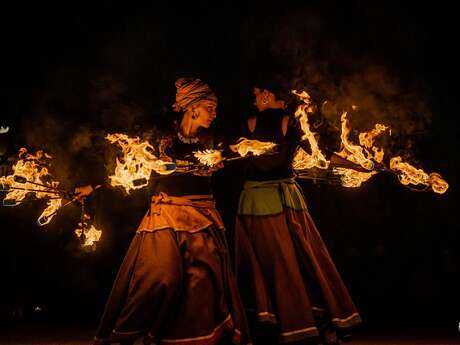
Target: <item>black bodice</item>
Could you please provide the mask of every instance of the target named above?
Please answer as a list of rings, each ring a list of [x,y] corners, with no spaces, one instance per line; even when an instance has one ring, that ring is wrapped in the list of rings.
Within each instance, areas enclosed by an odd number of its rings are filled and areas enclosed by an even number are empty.
[[[202,172],[191,173],[185,173],[178,170],[170,175],[160,175],[153,173],[149,185],[149,190],[153,196],[162,192],[172,196],[199,195],[212,194],[211,189],[211,183],[210,176],[202,176]],[[193,154],[196,151],[212,148],[212,141],[207,137],[202,137],[198,143],[184,143],[175,135],[170,139],[170,143],[166,148],[164,153],[169,157],[179,166],[183,162],[198,163]]]
[[[281,109],[268,109],[259,113],[258,112],[255,129],[252,133],[248,130],[245,134],[245,137],[262,141],[274,142],[278,144],[277,153],[269,155],[256,156],[248,159],[246,171],[246,180],[262,181],[279,179],[293,177],[294,173],[292,166],[292,161],[296,145],[295,129],[288,127],[288,133],[284,136],[282,132],[282,123],[285,112]]]

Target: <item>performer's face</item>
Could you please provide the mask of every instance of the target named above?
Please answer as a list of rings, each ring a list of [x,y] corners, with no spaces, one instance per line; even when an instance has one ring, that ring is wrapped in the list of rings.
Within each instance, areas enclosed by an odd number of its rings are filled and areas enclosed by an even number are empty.
[[[194,109],[194,110],[197,115],[196,119],[194,119],[199,127],[209,128],[211,124],[214,120],[215,119],[217,114],[216,113],[217,103],[216,103],[212,101],[205,100],[198,103]]]
[[[273,94],[267,90],[263,90],[259,88],[255,87],[254,90],[255,99],[254,104],[260,112],[267,109],[274,98]]]

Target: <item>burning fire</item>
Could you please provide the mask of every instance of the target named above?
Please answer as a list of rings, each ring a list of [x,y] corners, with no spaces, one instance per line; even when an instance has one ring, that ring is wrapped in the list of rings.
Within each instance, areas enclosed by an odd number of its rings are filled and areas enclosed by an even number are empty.
[[[122,148],[123,156],[120,161],[117,157],[115,171],[113,175],[109,176],[112,186],[122,186],[128,194],[131,189],[139,189],[147,185],[151,175],[152,171],[163,175],[172,174],[175,170],[175,166],[170,162],[166,162],[159,159],[153,154],[154,150],[153,146],[146,141],[143,141],[138,137],[131,138],[124,134],[108,134],[106,138],[109,142],[118,144]]]
[[[368,149],[371,149],[374,145],[374,138],[382,133],[388,129],[388,127],[384,125],[380,124],[376,124],[374,128],[371,131],[362,133],[359,134],[359,140],[360,144]]]
[[[48,224],[61,206],[62,202],[61,194],[58,189],[59,182],[53,180],[46,166],[45,159],[51,159],[52,157],[40,150],[34,154],[28,153],[26,148],[21,148],[18,155],[19,159],[13,166],[13,174],[4,177],[0,177],[0,183],[3,190],[8,192],[4,198],[3,203],[6,206],[15,206],[20,204],[30,194],[34,196],[38,199],[45,198],[50,198],[47,203],[47,206],[38,219],[38,224],[43,225]]]
[[[359,134],[359,139],[360,145],[364,147],[369,150],[372,150],[374,154],[370,154],[377,163],[381,163],[384,157],[384,153],[383,149],[380,149],[374,146],[374,138],[379,135],[386,131],[388,128],[387,126],[380,124],[376,124],[374,128],[371,131],[362,133]]]
[[[352,188],[356,188],[361,186],[365,182],[370,178],[378,172],[373,171],[369,172],[363,172],[345,168],[333,168],[333,173],[340,176],[341,184],[345,187]]]
[[[62,205],[62,199],[51,199],[49,200],[48,200],[46,209],[44,210],[40,216],[37,221],[40,226],[42,226],[48,224],[56,213],[56,212]]]
[[[434,192],[441,194],[445,193],[449,186],[447,182],[441,178],[441,177],[438,173],[434,173],[428,174],[421,169],[418,169],[411,165],[403,162],[401,157],[397,156],[398,157],[393,157],[390,161],[390,168],[395,171],[399,172],[398,177],[400,182],[404,185],[410,185],[408,184],[418,185],[420,184],[431,187]]]
[[[273,151],[278,144],[271,142],[263,142],[256,140],[252,140],[245,138],[240,138],[235,145],[228,145],[233,152],[237,152],[241,157],[245,157],[247,154],[251,153],[256,156],[268,153]]]
[[[353,144],[349,139],[349,134],[351,130],[350,124],[347,118],[347,112],[344,112],[341,117],[341,140],[343,148],[341,152],[337,153],[340,156],[370,171],[366,172],[343,168],[334,168],[333,172],[341,177],[342,186],[354,188],[359,187],[377,173],[374,169],[374,162],[381,163],[384,157],[384,151],[374,146],[374,141],[375,137],[386,131],[387,127],[381,124],[376,124],[374,128],[370,132],[359,133],[359,139],[360,145]],[[369,150],[373,152],[372,154]]]
[[[347,118],[347,112],[344,112],[341,117],[342,128],[341,136],[341,140],[343,147],[342,151],[336,154],[341,156],[354,163],[359,165],[365,169],[370,170],[374,169],[374,164],[372,160],[373,156],[369,154],[369,152],[362,147],[358,145],[352,144],[349,140],[349,135],[351,128],[349,122]],[[367,134],[363,134],[362,138],[365,138]]]
[[[212,150],[208,149],[208,150],[194,152],[194,156],[197,158],[200,163],[210,167],[212,167],[222,162],[223,161],[222,152],[219,150]]]
[[[86,214],[83,215],[81,223],[78,223],[79,227],[74,231],[78,238],[82,239],[83,240],[82,245],[85,246],[90,246],[94,244],[95,242],[99,241],[102,233],[102,231],[97,229],[94,225],[91,225],[88,230],[88,226],[87,222],[90,218],[90,216]]]
[[[300,93],[293,89],[292,93],[298,96],[304,103],[299,105],[295,113],[295,117],[299,120],[302,130],[304,134],[301,139],[303,141],[308,140],[312,153],[311,155],[307,153],[301,148],[298,149],[293,160],[293,168],[297,170],[309,169],[316,167],[322,169],[328,169],[329,163],[319,148],[318,142],[315,137],[315,133],[310,130],[310,126],[308,120],[308,114],[313,112],[313,108],[311,105],[311,99],[307,92],[303,91]]]

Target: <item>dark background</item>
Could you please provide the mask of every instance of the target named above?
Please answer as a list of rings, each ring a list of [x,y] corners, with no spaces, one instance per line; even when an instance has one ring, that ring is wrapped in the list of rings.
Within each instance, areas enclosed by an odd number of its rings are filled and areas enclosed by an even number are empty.
[[[389,1],[315,1],[251,2],[241,6],[194,0],[186,6],[175,2],[124,4],[106,0],[88,4],[78,2],[2,5],[0,82],[3,99],[0,125],[10,125],[10,132],[0,138],[11,156],[23,145],[31,149],[44,149],[55,156],[57,176],[67,188],[96,179],[103,171],[101,164],[104,147],[100,139],[105,132],[118,131],[137,133],[156,125],[174,98],[174,80],[180,76],[197,76],[209,82],[219,97],[219,115],[214,127],[216,132],[230,137],[235,136],[250,108],[253,72],[282,70],[290,87],[306,88],[318,103],[328,100],[333,106],[324,110],[324,117],[336,127],[340,111],[356,103],[364,109],[351,118],[356,131],[368,130],[379,120],[392,127],[394,134],[383,142],[391,153],[400,153],[428,171],[439,171],[451,186],[446,194],[418,193],[402,186],[393,175],[378,175],[357,190],[302,180],[310,210],[364,320],[366,327],[407,327],[418,326],[455,327],[459,319],[458,279],[459,268],[457,208],[458,188],[458,96],[457,14],[448,2],[412,5]],[[89,206],[104,234],[96,251],[82,250],[73,233],[80,212],[76,207],[63,211],[47,226],[40,228],[34,223],[42,208],[37,202],[0,210],[0,271],[3,278],[0,287],[0,316],[3,326],[27,322],[96,324],[125,251],[146,208],[148,197],[144,190],[125,197],[121,191],[113,190],[95,195]],[[216,196],[231,237],[234,211],[238,196],[239,175],[230,168],[216,175]]]

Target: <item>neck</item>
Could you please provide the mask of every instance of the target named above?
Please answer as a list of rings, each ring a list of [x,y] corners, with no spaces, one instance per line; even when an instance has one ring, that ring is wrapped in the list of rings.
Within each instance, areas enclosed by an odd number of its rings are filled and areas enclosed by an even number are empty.
[[[181,134],[187,137],[194,137],[198,134],[198,130],[200,128],[196,125],[188,112],[186,112],[183,117],[180,126],[180,130]]]

